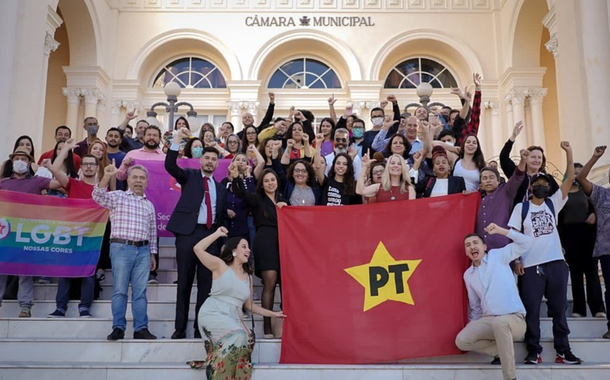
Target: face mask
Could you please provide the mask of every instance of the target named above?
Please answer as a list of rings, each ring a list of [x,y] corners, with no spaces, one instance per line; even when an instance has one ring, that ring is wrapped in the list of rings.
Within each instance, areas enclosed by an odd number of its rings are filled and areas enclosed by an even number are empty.
[[[375,126],[381,126],[383,123],[383,117],[375,117],[371,119],[373,120],[372,121]]]
[[[87,131],[89,135],[96,135],[99,129],[99,126],[97,125],[92,125],[87,127]]]
[[[203,152],[203,147],[196,147],[192,148],[192,156],[195,158],[200,158],[202,156]]]
[[[454,146],[454,143],[451,141],[444,141],[445,144],[452,147]]]
[[[445,121],[446,122],[448,123],[450,118],[450,116],[448,115],[443,115],[445,114],[441,115],[442,117]]]
[[[364,130],[361,128],[353,128],[352,131],[353,137],[358,139],[363,137]]]
[[[13,162],[13,171],[18,174],[25,174],[28,170],[28,163],[27,163],[24,161],[19,160]]]
[[[540,185],[536,185],[534,186],[533,187],[532,192],[535,197],[539,199],[543,199],[546,198],[549,192],[549,188],[548,186]]]

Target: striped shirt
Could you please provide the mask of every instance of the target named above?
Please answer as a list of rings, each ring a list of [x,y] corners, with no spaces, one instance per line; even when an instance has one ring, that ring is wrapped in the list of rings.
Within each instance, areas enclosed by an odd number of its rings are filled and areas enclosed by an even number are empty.
[[[107,192],[106,188],[101,188],[95,186],[91,197],[101,206],[110,210],[111,232],[110,237],[135,241],[141,241],[148,240],[151,254],[157,254],[157,230],[154,205],[144,196],[138,196],[130,190],[126,191],[115,191]]]

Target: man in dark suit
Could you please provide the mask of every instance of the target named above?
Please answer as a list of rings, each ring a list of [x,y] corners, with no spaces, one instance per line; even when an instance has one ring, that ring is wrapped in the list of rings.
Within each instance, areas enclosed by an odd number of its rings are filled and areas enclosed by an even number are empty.
[[[197,322],[197,315],[200,308],[210,293],[212,282],[212,273],[203,266],[194,253],[193,248],[200,240],[211,234],[220,226],[225,225],[227,209],[226,202],[226,189],[213,179],[213,173],[217,166],[218,160],[218,152],[213,148],[205,148],[200,159],[201,169],[182,169],[177,164],[178,152],[181,140],[189,138],[190,130],[183,128],[177,132],[172,144],[167,153],[165,164],[165,168],[170,175],[174,177],[181,186],[181,196],[172,214],[166,229],[170,231],[176,236],[176,256],[178,271],[178,277],[175,328],[172,339],[185,339],[189,310],[190,296],[195,274],[197,274],[197,296],[195,320],[195,337],[201,337]],[[209,246],[208,252],[219,256],[219,245]]]

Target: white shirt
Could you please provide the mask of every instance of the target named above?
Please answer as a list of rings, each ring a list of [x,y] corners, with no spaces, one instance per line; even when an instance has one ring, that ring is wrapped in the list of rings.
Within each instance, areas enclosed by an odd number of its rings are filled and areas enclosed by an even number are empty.
[[[447,178],[443,179],[439,179],[437,178],[431,192],[430,197],[433,197],[444,196],[448,195],[448,180]]]
[[[459,159],[454,166],[453,176],[463,177],[465,182],[467,192],[468,191],[476,191],[479,189],[480,173],[479,169],[469,170],[464,168],[462,164],[463,159]]]
[[[530,249],[522,256],[521,261],[525,268],[558,260],[564,260],[560,239],[557,229],[558,214],[567,202],[568,196],[564,198],[560,188],[555,194],[548,198],[552,201],[555,211],[555,215],[553,215],[547,205],[543,203],[539,206],[534,204],[530,201],[528,213],[523,222],[521,217],[522,207],[522,203],[517,204],[514,209],[509,221],[508,226],[520,231],[523,224],[523,230],[525,235],[533,237],[534,241]]]
[[[514,242],[502,248],[492,250],[485,254],[478,267],[470,266],[463,275],[469,298],[469,321],[476,320],[484,316],[496,316],[517,313],[526,314],[525,308],[519,295],[512,270],[509,265],[511,261],[519,257],[528,250],[534,240],[530,237],[513,230],[510,230],[508,236]]]
[[[354,170],[354,177],[356,180],[358,179],[362,164],[361,158],[360,158],[357,154],[353,160],[352,159]],[[335,152],[333,152],[323,157],[325,158],[326,164],[325,175],[328,176],[329,171],[332,166],[335,156]]]

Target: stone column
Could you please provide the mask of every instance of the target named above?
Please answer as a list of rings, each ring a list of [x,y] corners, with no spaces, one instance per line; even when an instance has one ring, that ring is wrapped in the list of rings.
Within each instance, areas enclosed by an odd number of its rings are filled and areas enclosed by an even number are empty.
[[[124,101],[120,100],[114,100],[112,103],[112,115],[111,126],[114,127],[118,126],[123,120],[124,116],[122,112],[122,109],[124,105]],[[133,110],[132,108],[130,111]]]
[[[258,117],[259,107],[259,102],[257,101],[251,101],[246,103],[246,111],[252,115],[254,119],[254,125],[257,125],[259,121]],[[240,120],[238,124],[239,125],[235,125],[235,132],[237,132],[243,129],[243,125]]]
[[[80,89],[74,88],[63,88],[63,93],[67,98],[67,108],[66,125],[70,128],[75,136],[80,125],[78,122],[78,114],[80,103],[81,92]]]
[[[507,132],[506,138],[504,142],[511,136],[514,127],[513,114],[513,108],[511,99],[509,95],[506,95],[505,100],[506,108],[507,126],[506,124]]]
[[[532,144],[546,148],[544,122],[542,105],[544,96],[547,94],[547,89],[543,88],[539,88],[535,89],[531,89],[528,91],[532,122],[530,127],[532,131],[532,135],[533,139]]]
[[[587,93],[589,120],[588,132],[591,140],[591,149],[598,144],[607,144],[610,140],[610,128],[608,128],[608,101],[610,97],[610,37],[608,5],[606,0],[589,0],[581,2],[582,14],[582,45],[584,55],[581,60],[587,82]],[[601,161],[605,164],[610,163],[610,155],[603,155]],[[586,156],[590,155],[589,151]]]
[[[241,102],[237,101],[229,101],[228,104],[230,113],[230,117],[229,121],[233,124],[236,130],[241,130],[243,127],[241,119],[242,113],[242,107],[243,109]],[[217,127],[221,127],[219,126],[214,126]]]
[[[523,121],[525,124],[525,98],[527,95],[527,90],[521,89],[514,89],[509,92],[508,96],[510,101],[512,105],[512,123],[510,123],[510,131],[511,135],[515,124],[519,121]],[[527,142],[526,134],[523,130],[516,140],[514,150],[518,152],[521,148],[522,149],[526,148]]]

